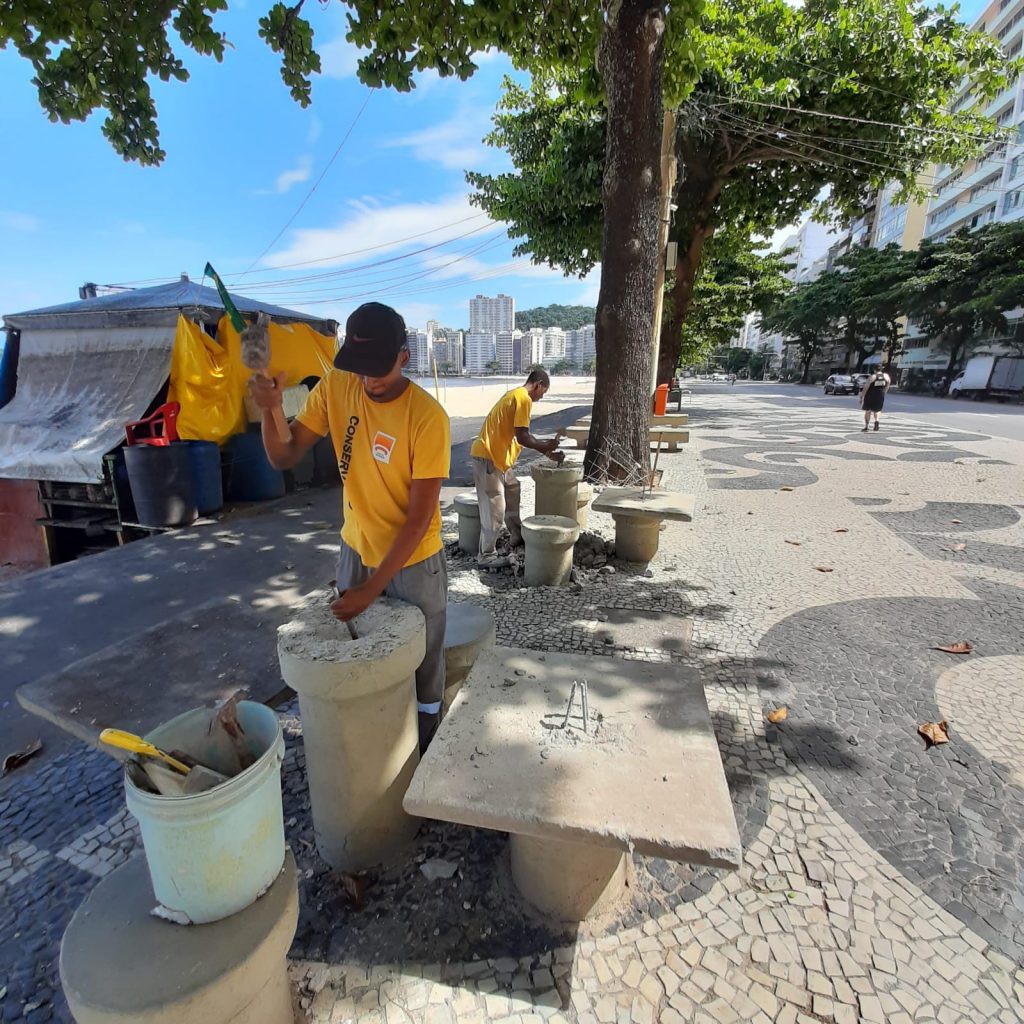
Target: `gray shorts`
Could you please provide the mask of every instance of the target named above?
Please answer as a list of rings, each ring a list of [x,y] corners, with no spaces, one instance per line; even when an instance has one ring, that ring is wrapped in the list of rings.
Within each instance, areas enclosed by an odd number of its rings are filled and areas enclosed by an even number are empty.
[[[418,710],[425,713],[439,713],[443,698],[445,678],[444,637],[446,625],[448,580],[444,549],[426,559],[400,570],[385,589],[386,596],[404,601],[417,607],[423,612],[426,622],[426,652],[424,660],[416,672],[416,683]],[[364,565],[359,555],[342,540],[336,570],[336,580],[339,591],[368,581],[373,570]]]

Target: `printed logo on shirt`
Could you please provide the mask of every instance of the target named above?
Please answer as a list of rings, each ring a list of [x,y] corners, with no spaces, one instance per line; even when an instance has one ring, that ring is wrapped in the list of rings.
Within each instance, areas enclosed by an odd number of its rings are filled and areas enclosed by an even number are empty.
[[[352,454],[353,442],[356,431],[360,421],[358,417],[354,415],[350,417],[347,427],[338,464],[339,468],[339,472],[342,482],[344,482],[350,467]]]
[[[394,447],[397,442],[397,439],[378,430],[374,438],[372,448],[372,453],[375,460],[385,464],[389,464]]]

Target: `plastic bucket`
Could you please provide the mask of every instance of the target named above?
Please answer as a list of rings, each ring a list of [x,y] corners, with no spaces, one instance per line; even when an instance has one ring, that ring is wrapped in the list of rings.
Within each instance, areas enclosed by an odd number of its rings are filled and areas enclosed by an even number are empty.
[[[182,526],[191,524],[197,515],[188,445],[181,441],[162,446],[142,444],[128,446],[123,450],[134,505],[139,523],[146,526]]]
[[[256,431],[234,435],[228,443],[230,454],[228,477],[227,497],[233,501],[259,501],[279,498],[285,494],[284,474],[270,465],[264,447],[261,433]]]
[[[176,797],[152,794],[138,788],[125,774],[127,807],[139,823],[154,892],[161,906],[196,925],[223,919],[246,908],[268,889],[283,867],[285,848],[280,774],[284,753],[283,734],[276,714],[264,705],[244,700],[238,704],[238,717],[256,762],[229,781],[205,793]],[[230,743],[221,729],[209,734],[211,708],[201,708],[184,713],[149,733],[146,738],[164,750],[177,749],[191,753],[199,762],[219,771],[230,770]]]
[[[220,448],[215,442],[195,440],[185,441],[190,462],[195,502],[199,515],[206,515],[219,511],[223,506],[223,489],[222,485]]]

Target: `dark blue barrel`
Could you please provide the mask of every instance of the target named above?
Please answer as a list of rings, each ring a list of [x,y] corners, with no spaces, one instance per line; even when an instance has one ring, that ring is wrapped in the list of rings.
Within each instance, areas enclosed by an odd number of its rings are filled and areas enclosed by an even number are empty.
[[[261,501],[282,497],[285,492],[284,474],[271,466],[265,452],[261,434],[258,429],[232,437],[227,446],[229,454],[227,498],[232,501]]]
[[[182,443],[187,445],[192,471],[194,495],[199,515],[208,515],[220,510],[224,503],[221,470],[221,458],[219,445],[210,441],[190,440]]]
[[[187,443],[175,442],[164,447],[142,444],[129,446],[124,449],[126,466],[138,523],[148,526],[182,526],[190,524],[198,517],[194,494],[192,466]]]

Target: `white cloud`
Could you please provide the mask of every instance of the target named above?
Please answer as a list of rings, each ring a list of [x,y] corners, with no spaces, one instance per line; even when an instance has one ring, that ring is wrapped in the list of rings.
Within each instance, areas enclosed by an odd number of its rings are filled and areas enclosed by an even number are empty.
[[[496,154],[481,141],[491,128],[491,106],[473,108],[464,104],[452,117],[447,120],[384,143],[385,148],[406,148],[411,150],[414,157],[419,161],[437,163],[446,168],[462,171],[479,168],[493,160]]]
[[[423,330],[428,320],[438,320],[444,326],[457,327],[461,325],[443,323],[443,307],[439,303],[407,301],[396,300],[395,305],[405,320],[407,327],[414,327]]]
[[[312,162],[310,156],[302,156],[296,167],[282,172],[275,180],[275,190],[279,195],[288,192],[291,188],[308,180],[311,174]]]
[[[28,232],[36,231],[40,226],[40,220],[33,215],[11,210],[0,210],[0,225],[13,231]]]
[[[309,127],[307,131],[307,144],[311,145],[316,142],[322,133],[322,122],[315,114],[312,115]]]
[[[358,61],[365,53],[345,38],[341,37],[326,44],[317,47],[321,60],[321,74],[328,78],[341,79],[352,77],[356,74]]]
[[[494,226],[477,209],[470,206],[466,195],[458,194],[435,201],[409,202],[386,206],[363,200],[350,202],[351,214],[334,227],[301,229],[292,233],[288,246],[265,260],[265,264],[272,267],[312,260],[320,261],[318,270],[353,262],[384,258],[389,252],[419,247],[479,228],[479,238]]]

